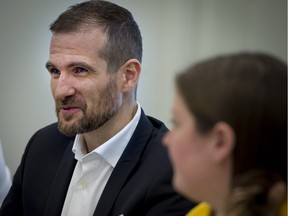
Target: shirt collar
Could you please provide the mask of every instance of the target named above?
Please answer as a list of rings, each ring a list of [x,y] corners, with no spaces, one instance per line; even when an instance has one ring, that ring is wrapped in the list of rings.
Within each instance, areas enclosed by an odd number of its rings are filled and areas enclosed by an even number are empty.
[[[111,138],[88,154],[84,143],[84,139],[83,135],[79,134],[76,135],[73,146],[72,151],[73,151],[75,155],[75,159],[79,161],[86,160],[84,159],[91,156],[89,155],[94,155],[96,154],[102,156],[113,168],[115,167],[123,152],[131,138],[138,124],[141,114],[141,108],[139,103],[137,103],[137,109],[136,113],[131,121],[121,130],[115,135]]]

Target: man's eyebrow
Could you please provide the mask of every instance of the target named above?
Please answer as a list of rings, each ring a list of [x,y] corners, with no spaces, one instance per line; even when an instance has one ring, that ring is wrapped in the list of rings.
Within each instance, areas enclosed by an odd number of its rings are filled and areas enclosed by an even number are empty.
[[[50,62],[48,61],[45,65],[46,68],[48,69],[52,67],[54,67],[54,65]]]
[[[74,62],[73,62],[66,66],[68,67],[68,68],[77,66],[84,67],[92,71],[93,71],[93,68],[88,64],[84,62],[80,61],[78,61],[80,62],[76,61]],[[52,67],[55,67],[49,60],[45,65],[46,68],[48,69]]]

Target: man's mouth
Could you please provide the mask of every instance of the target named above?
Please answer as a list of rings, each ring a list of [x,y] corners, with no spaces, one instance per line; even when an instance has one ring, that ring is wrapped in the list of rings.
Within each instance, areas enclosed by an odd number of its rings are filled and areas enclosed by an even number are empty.
[[[65,114],[72,114],[77,112],[81,110],[81,107],[77,106],[62,106],[60,110],[60,112],[64,113]]]

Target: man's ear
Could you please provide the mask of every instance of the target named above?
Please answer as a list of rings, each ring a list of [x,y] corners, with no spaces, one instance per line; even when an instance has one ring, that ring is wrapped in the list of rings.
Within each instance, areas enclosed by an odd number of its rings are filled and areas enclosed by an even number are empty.
[[[224,122],[217,122],[219,123],[215,124],[212,130],[213,141],[211,147],[212,152],[212,156],[216,163],[221,163],[225,161],[232,156],[232,153],[235,146],[235,139],[236,139],[234,131],[230,125]]]
[[[141,70],[141,66],[140,62],[136,59],[130,59],[123,65],[121,69],[122,73],[122,92],[128,92],[135,88],[137,86],[140,75]]]

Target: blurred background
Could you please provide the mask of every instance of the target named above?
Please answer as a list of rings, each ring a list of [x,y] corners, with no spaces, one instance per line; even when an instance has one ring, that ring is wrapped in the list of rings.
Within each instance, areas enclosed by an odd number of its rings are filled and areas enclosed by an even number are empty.
[[[138,89],[138,100],[147,114],[155,117],[163,121],[170,127],[170,109],[173,97],[173,79],[175,74],[194,62],[214,55],[239,51],[262,51],[270,53],[287,62],[287,0],[281,0],[142,0],[111,0],[131,11],[141,30],[143,39],[143,57],[142,72]],[[29,0],[1,0],[0,15],[0,48],[1,52],[0,65],[0,136],[6,161],[13,175],[18,165],[25,147],[32,134],[41,127],[56,121],[54,110],[54,103],[50,91],[50,76],[44,66],[48,58],[50,38],[49,24],[70,5],[81,2],[74,0],[51,0],[47,1]]]

